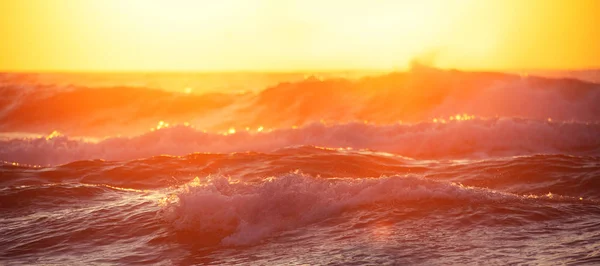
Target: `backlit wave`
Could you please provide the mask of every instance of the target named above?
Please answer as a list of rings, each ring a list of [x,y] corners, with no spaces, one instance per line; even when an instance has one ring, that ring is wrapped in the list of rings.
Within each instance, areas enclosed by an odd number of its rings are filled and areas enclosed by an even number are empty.
[[[39,165],[61,164],[73,161],[94,159],[117,160],[127,160],[149,157],[162,154],[175,155],[184,155],[196,152],[224,153],[254,151],[272,151],[286,147],[307,145],[338,148],[365,149],[387,152],[420,159],[435,158],[484,158],[491,156],[521,155],[543,153],[556,153],[582,155],[598,155],[600,151],[600,124],[585,122],[558,122],[511,118],[475,119],[442,123],[430,122],[410,124],[377,125],[361,123],[351,123],[330,125],[315,123],[300,128],[281,129],[268,132],[250,132],[244,131],[223,134],[207,133],[190,127],[182,126],[171,127],[153,131],[134,137],[114,137],[95,142],[86,141],[62,135],[50,137],[6,139],[0,141],[0,160],[10,162]]]
[[[436,120],[446,121],[457,115],[461,116],[489,118],[494,117],[517,117],[541,120],[566,121],[600,121],[600,85],[573,79],[556,79],[496,73],[481,73],[452,71],[424,68],[411,71],[356,79],[308,77],[304,80],[284,83],[242,94],[228,92],[220,93],[190,94],[186,87],[179,92],[157,90],[144,87],[131,87],[117,86],[104,88],[75,86],[56,88],[50,85],[34,84],[23,85],[21,79],[2,81],[0,91],[4,97],[0,101],[0,131],[48,134],[55,130],[71,136],[103,137],[120,135],[125,136],[139,135],[163,121],[172,125],[186,123],[210,132],[263,128],[272,129],[299,127],[319,121],[327,123],[367,122],[376,124],[411,123]]]
[[[508,204],[538,211],[553,208],[544,204],[544,200],[576,204],[574,208],[567,210],[553,210],[551,216],[531,214],[518,217],[504,217],[519,223],[537,222],[573,214],[578,205],[592,204],[596,206],[596,202],[584,202],[578,198],[573,198],[556,195],[520,195],[482,188],[464,186],[460,184],[430,180],[412,176],[398,176],[369,179],[346,179],[324,180],[298,174],[289,174],[259,183],[236,182],[224,177],[214,177],[203,180],[197,179],[191,182],[180,191],[165,200],[163,209],[159,213],[163,219],[176,229],[200,237],[197,241],[220,243],[226,245],[242,245],[255,244],[277,232],[293,229],[340,216],[345,212],[363,209],[390,209],[415,208],[419,209],[406,217],[427,215],[428,209],[450,209],[454,206],[473,206],[493,212],[502,210],[502,206]],[[471,223],[476,219],[490,219],[472,217]],[[495,223],[492,218],[488,223]]]

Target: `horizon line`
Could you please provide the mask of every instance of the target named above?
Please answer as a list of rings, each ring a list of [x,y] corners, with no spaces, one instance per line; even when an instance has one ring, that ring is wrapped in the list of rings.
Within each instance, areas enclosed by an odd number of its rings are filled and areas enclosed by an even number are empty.
[[[263,73],[284,74],[307,73],[333,73],[356,72],[386,73],[401,72],[410,72],[412,68],[408,66],[406,67],[384,68],[352,68],[346,69],[342,68],[320,69],[232,69],[228,70],[222,69],[190,70],[161,70],[157,69],[151,70],[136,69],[125,70],[123,69],[119,70],[83,69],[79,70],[75,69],[62,69],[22,70],[0,69],[0,73],[41,74],[138,74],[161,73],[178,73],[185,74],[198,73],[217,74],[250,73]],[[423,65],[427,67],[444,70],[453,70],[469,72],[507,72],[511,73],[520,72],[567,71],[579,71],[600,70],[600,66],[575,68],[517,68],[513,69],[495,68],[466,68],[444,67]]]

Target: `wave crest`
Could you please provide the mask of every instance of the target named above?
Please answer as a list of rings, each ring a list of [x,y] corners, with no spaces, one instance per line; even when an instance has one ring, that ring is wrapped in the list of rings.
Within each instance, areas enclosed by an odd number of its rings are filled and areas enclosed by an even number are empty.
[[[434,69],[429,71],[416,71],[405,73],[394,73],[355,80],[341,78],[324,80],[311,78],[301,81],[278,84],[256,93],[235,94],[211,93],[201,95],[178,93],[135,87],[112,87],[100,88],[70,87],[66,89],[55,89],[45,86],[23,89],[20,82],[0,84],[0,92],[7,97],[0,101],[0,130],[7,132],[47,133],[56,130],[72,135],[102,137],[120,134],[129,136],[141,134],[161,120],[173,123],[189,123],[204,129],[214,131],[245,127],[288,128],[292,126],[303,126],[319,121],[342,123],[367,120],[379,124],[389,124],[401,121],[413,123],[462,114],[467,114],[485,118],[496,117],[521,117],[529,119],[544,120],[550,118],[556,121],[600,121],[600,85],[572,79],[553,79],[521,76],[497,73],[480,73],[440,70]]]
[[[538,200],[563,200],[577,202],[576,200],[559,196],[524,196],[475,187],[466,187],[459,184],[443,182],[412,176],[397,176],[368,179],[320,179],[295,173],[291,173],[258,183],[250,183],[235,181],[221,176],[195,180],[171,197],[166,199],[163,207],[159,212],[159,216],[178,231],[190,232],[224,245],[245,245],[254,244],[278,232],[297,228],[336,217],[344,212],[365,208],[373,210],[376,205],[385,209],[394,208],[417,208],[423,211],[420,215],[426,215],[430,208],[434,209],[449,206],[476,204],[481,208],[481,203],[502,205],[508,201],[517,202],[523,199]]]
[[[317,123],[296,129],[283,129],[270,132],[250,133],[245,131],[226,135],[201,132],[189,127],[180,126],[163,129],[135,137],[129,138],[118,137],[106,139],[96,143],[67,137],[11,139],[0,141],[0,160],[31,164],[60,164],[78,160],[94,159],[125,160],[148,157],[160,154],[183,155],[198,152],[219,152],[272,151],[282,147],[305,145],[328,147],[347,147],[355,149],[369,149],[393,153],[415,158],[443,158],[466,157],[477,158],[493,155],[507,156],[540,153],[560,153],[580,155],[598,154],[600,150],[600,123],[554,122],[520,119],[474,119],[443,124],[437,123],[399,124],[383,126],[360,123],[326,125]]]

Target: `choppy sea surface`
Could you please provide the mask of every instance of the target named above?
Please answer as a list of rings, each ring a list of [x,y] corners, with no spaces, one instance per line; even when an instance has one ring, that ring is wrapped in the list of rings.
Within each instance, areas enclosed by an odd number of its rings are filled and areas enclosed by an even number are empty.
[[[164,73],[78,74],[2,73],[0,82],[0,264],[12,265],[35,264],[78,265],[108,264],[208,265],[354,265],[575,264],[600,265],[600,86],[599,71],[567,72],[543,76],[484,72],[467,72],[419,67],[407,72],[381,73]]]

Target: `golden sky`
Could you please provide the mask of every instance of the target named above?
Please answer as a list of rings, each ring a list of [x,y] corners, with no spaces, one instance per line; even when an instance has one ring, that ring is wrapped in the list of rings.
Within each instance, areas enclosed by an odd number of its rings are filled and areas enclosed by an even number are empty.
[[[0,0],[0,71],[234,71],[238,70],[271,71],[356,69],[403,69],[414,57],[424,57],[439,66],[466,69],[555,69],[600,67],[600,1],[593,0],[335,0],[133,0]]]

